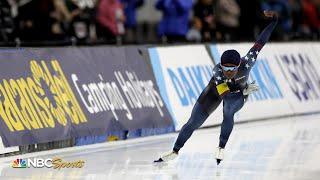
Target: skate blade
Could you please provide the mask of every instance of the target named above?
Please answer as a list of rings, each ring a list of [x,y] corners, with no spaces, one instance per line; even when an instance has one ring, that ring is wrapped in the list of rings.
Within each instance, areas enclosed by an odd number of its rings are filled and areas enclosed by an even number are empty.
[[[165,161],[161,158],[157,159],[159,160],[154,160],[154,163],[164,162]]]

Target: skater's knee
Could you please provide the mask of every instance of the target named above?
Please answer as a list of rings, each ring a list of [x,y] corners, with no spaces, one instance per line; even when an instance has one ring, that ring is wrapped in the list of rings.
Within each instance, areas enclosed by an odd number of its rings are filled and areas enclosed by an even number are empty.
[[[223,123],[228,124],[234,124],[234,114],[225,113],[223,116]]]
[[[189,121],[185,124],[186,128],[195,130],[195,129],[199,128],[203,123],[205,121],[201,118],[196,118],[192,119],[191,121]]]
[[[190,123],[185,124],[182,128],[181,131],[192,132],[196,129],[195,125]]]

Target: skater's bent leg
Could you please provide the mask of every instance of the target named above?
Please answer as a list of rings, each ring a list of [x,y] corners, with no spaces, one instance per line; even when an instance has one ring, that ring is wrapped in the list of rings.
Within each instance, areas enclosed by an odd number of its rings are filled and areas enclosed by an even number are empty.
[[[223,106],[223,121],[221,127],[220,138],[219,147],[224,148],[228,140],[233,128],[234,124],[234,114],[242,108],[244,104],[244,99],[242,94],[232,94],[230,95],[224,99]]]
[[[202,125],[209,115],[202,106],[202,105],[197,102],[196,103],[192,111],[191,116],[188,121],[182,128],[175,143],[173,150],[176,152],[177,152],[183,147],[185,143],[190,137],[194,131]]]
[[[220,137],[219,147],[224,148],[225,148],[225,146],[228,140],[233,128],[234,122],[234,114],[224,114],[223,121],[221,126],[221,130]]]

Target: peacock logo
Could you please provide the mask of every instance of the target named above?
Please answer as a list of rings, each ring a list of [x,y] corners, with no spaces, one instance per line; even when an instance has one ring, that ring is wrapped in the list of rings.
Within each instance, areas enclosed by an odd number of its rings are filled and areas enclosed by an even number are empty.
[[[12,162],[12,167],[15,168],[27,168],[27,161],[23,159],[17,159]]]

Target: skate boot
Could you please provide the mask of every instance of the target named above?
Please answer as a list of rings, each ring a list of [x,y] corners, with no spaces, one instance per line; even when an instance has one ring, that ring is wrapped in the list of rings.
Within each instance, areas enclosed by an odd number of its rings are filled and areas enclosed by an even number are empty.
[[[220,147],[217,148],[216,156],[217,157],[215,157],[217,161],[217,164],[218,166],[223,159],[224,157],[224,149]]]
[[[155,163],[160,162],[167,162],[174,159],[178,156],[178,153],[174,151],[170,151],[172,152],[169,152],[161,156],[160,157],[159,159],[154,161]]]

